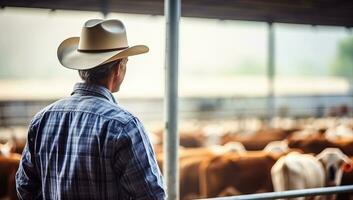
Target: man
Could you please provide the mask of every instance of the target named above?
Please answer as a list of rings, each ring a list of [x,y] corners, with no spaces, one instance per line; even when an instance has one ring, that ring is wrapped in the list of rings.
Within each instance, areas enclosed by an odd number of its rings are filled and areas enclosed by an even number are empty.
[[[165,199],[165,194],[162,178],[148,137],[140,121],[130,113],[119,106],[115,101],[111,93],[118,91],[124,79],[128,57],[148,52],[148,47],[141,45],[128,47],[127,39],[124,25],[120,20],[89,20],[84,25],[80,37],[69,38],[62,42],[58,49],[58,58],[61,64],[65,67],[78,70],[79,74],[85,82],[76,84],[71,96],[60,100],[42,110],[32,119],[29,129],[27,143],[23,153],[21,163],[16,175],[16,185],[18,196],[22,199]]]

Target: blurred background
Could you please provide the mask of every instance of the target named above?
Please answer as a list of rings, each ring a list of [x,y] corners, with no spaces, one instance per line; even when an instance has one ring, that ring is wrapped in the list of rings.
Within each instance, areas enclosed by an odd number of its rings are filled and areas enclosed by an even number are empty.
[[[267,22],[258,22],[182,17],[180,23],[180,71],[179,92],[181,97],[180,106],[180,119],[209,120],[217,120],[249,117],[266,118],[268,107],[267,99],[269,88],[267,65],[269,52]],[[0,10],[0,24],[2,28],[0,42],[0,126],[26,126],[33,115],[46,105],[62,97],[70,95],[74,83],[80,81],[77,72],[62,67],[56,58],[56,47],[65,39],[72,36],[79,36],[81,27],[85,20],[92,18],[103,18],[101,12],[71,11],[7,7]],[[353,60],[353,36],[351,29],[343,27],[302,25],[274,23],[275,43],[274,60],[275,64],[274,85],[273,90],[275,98],[273,107],[275,116],[300,118],[305,117],[320,117],[336,115],[351,115],[353,100],[352,96]],[[110,13],[105,18],[117,18],[125,21],[130,44],[147,44],[150,48],[149,54],[130,58],[125,82],[119,93],[114,94],[120,104],[126,107],[146,122],[163,120],[164,75],[164,60],[165,22],[163,16],[134,14]]]

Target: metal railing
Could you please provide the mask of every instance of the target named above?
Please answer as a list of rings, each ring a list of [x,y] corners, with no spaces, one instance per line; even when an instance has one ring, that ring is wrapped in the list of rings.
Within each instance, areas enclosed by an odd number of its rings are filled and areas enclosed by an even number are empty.
[[[179,111],[180,119],[192,119],[207,120],[220,119],[224,120],[231,119],[245,119],[251,117],[266,119],[266,97],[214,97],[210,98],[202,97],[199,98],[181,98]],[[323,95],[321,96],[276,96],[276,107],[274,111],[277,116],[284,117],[304,118],[313,116],[318,118],[330,115],[330,109],[344,104],[348,106],[349,115],[353,117],[353,96],[347,95]],[[28,100],[0,101],[0,126],[27,126],[34,115],[41,109],[55,101],[57,99],[49,99],[47,100]],[[136,114],[144,121],[163,121],[163,98],[127,98],[125,99],[118,99],[120,104],[127,108],[130,111]]]
[[[347,186],[326,187],[318,188],[304,189],[279,192],[275,192],[263,193],[244,195],[234,196],[225,197],[209,198],[206,199],[208,200],[257,200],[274,199],[285,198],[304,197],[308,196],[327,195],[343,193],[348,193],[353,192],[353,185],[349,185]]]

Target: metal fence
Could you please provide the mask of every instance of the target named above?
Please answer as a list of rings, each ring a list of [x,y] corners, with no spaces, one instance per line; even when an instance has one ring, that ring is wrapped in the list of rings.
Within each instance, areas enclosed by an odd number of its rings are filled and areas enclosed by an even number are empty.
[[[201,97],[199,98],[180,98],[180,102],[179,111],[181,119],[197,119],[202,120],[225,119],[239,119],[253,117],[262,118],[267,118],[266,105],[267,97],[215,97],[211,98]],[[319,96],[276,96],[275,112],[276,116],[283,117],[293,117],[298,118],[331,116],[332,112],[332,108],[338,107],[344,105],[347,107],[346,114],[352,117],[353,100],[353,96],[349,95],[323,95]],[[0,126],[27,126],[32,117],[41,109],[55,101],[53,98],[52,100],[28,100],[6,101],[0,101]],[[144,121],[163,121],[163,98],[147,98],[143,99],[133,98],[128,99],[119,99],[119,103],[138,116]]]
[[[318,188],[304,189],[279,192],[275,192],[263,193],[245,195],[233,196],[225,197],[211,198],[206,199],[208,200],[255,200],[276,199],[284,198],[305,197],[310,196],[327,195],[343,193],[353,193],[353,185],[349,185],[347,186],[326,187]]]

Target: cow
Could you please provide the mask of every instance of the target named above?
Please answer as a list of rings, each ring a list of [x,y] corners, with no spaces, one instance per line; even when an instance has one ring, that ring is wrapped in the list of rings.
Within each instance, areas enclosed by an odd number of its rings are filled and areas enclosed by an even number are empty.
[[[179,175],[180,185],[180,199],[185,200],[193,199],[200,197],[199,182],[200,173],[199,168],[200,164],[205,160],[217,155],[222,155],[230,152],[237,153],[242,153],[246,152],[245,149],[241,143],[231,142],[223,146],[216,145],[206,148],[181,148],[179,152],[179,167],[180,171]],[[163,165],[163,153],[157,156],[157,161],[160,168],[162,169]]]
[[[18,200],[15,185],[15,174],[18,168],[20,161],[21,155],[16,153],[11,153],[7,155],[0,155],[0,183],[1,187],[0,188],[0,199],[2,198],[6,198],[12,200]]]
[[[335,186],[340,185],[342,174],[342,166],[351,166],[351,160],[337,148],[327,148],[319,154],[315,156],[308,154],[301,154],[296,152],[292,152],[287,155],[280,158],[272,168],[271,171],[272,180],[275,191],[283,191],[297,189],[314,188],[328,186]],[[317,196],[316,199],[326,199],[325,197]],[[298,199],[306,199],[308,198],[300,197]],[[327,198],[333,199],[334,195]]]
[[[214,153],[216,155],[221,155],[230,152],[238,153],[242,153],[246,152],[246,150],[243,144],[239,142],[232,141],[222,145],[214,145],[209,147],[208,149]]]
[[[200,149],[196,154],[194,149],[188,152],[188,155],[185,151],[181,154],[180,158],[180,196],[182,200],[186,200],[193,199],[200,197],[200,191],[199,187],[200,183],[199,181],[201,175],[199,170],[201,163],[205,160],[209,159],[214,156],[224,155],[231,152],[234,153],[245,153],[246,151],[244,147],[241,143],[235,142],[230,142],[222,146],[218,145],[214,145],[210,147],[205,149]],[[189,154],[193,152],[195,153],[195,154]]]
[[[281,153],[281,154],[285,153],[289,151],[288,142],[285,140],[281,140],[283,141],[273,141],[267,144],[266,146],[263,150],[263,151],[268,152],[277,153]]]
[[[353,185],[353,170],[345,168],[343,169],[345,169],[343,175],[342,174],[341,186],[346,185]],[[353,200],[353,192],[349,192],[351,193],[347,193],[339,194],[337,196],[337,200]],[[350,157],[351,162],[353,162],[353,157]]]
[[[253,134],[239,134],[229,133],[224,135],[221,139],[221,144],[224,144],[231,141],[235,141],[240,142],[245,146],[246,150],[251,151],[255,151],[262,150],[269,142],[282,140],[287,138],[290,134],[291,135],[292,131],[283,130],[279,129],[265,129],[257,132]]]
[[[202,161],[199,168],[200,180],[200,189],[201,197],[204,198],[226,195],[231,195],[246,194],[262,192],[268,192],[273,191],[273,189],[270,172],[272,167],[280,156],[278,155],[261,151],[253,151],[255,152],[237,153],[230,152],[222,155],[216,155],[206,160]]]
[[[200,156],[194,157],[190,157],[180,160],[180,169],[179,173],[180,187],[180,199],[183,200],[189,200],[194,199],[200,197],[199,182],[199,178],[200,176],[199,171],[199,167],[203,160],[208,159],[208,155],[205,154]]]
[[[346,125],[341,124],[341,125],[327,129],[327,131],[325,133],[325,137],[330,140],[345,139],[353,139],[353,132],[352,128]]]
[[[6,139],[7,140],[1,139],[0,144],[0,153],[4,155],[4,154],[15,153],[22,154],[22,152],[25,146],[26,142],[27,141],[23,138],[18,138],[14,136],[11,137]]]
[[[309,153],[318,154],[324,150],[325,149],[331,147],[336,147],[334,143],[326,139],[325,136],[320,133],[315,133],[317,134],[312,134],[305,137],[301,137],[297,135],[288,139],[288,144],[289,148],[293,148],[300,149],[305,153]]]
[[[183,148],[179,149],[179,169],[180,191],[180,199],[185,200],[193,199],[199,196],[199,172],[198,168],[201,162],[209,157],[214,155],[216,153],[223,153],[224,151],[222,148],[218,146],[212,149],[210,148]],[[163,161],[164,163],[163,157],[164,153],[160,153],[157,157],[157,161],[160,169],[163,169]]]
[[[179,140],[180,146],[188,148],[195,148],[202,147],[206,146],[206,137],[204,133],[201,129],[197,129],[193,130],[194,129],[188,130],[184,130],[184,129],[179,132]],[[164,131],[163,129],[159,129],[159,130],[152,132],[150,138],[152,139],[153,136],[153,141],[157,141],[158,142],[153,144],[157,145],[156,144],[163,146]]]
[[[13,141],[11,140],[7,141],[5,144],[1,144],[0,142],[0,155],[7,156],[9,156],[11,152],[12,152],[15,145]]]
[[[353,156],[353,140],[349,139],[328,140],[325,136],[319,133],[308,136],[309,137],[298,138],[300,137],[292,137],[288,139],[288,144],[289,148],[301,149],[304,153],[310,153],[317,154],[327,148],[338,148],[345,154],[349,156]]]
[[[340,139],[342,140],[338,140],[331,142],[334,143],[334,147],[341,149],[343,153],[349,156],[353,156],[353,139]]]

